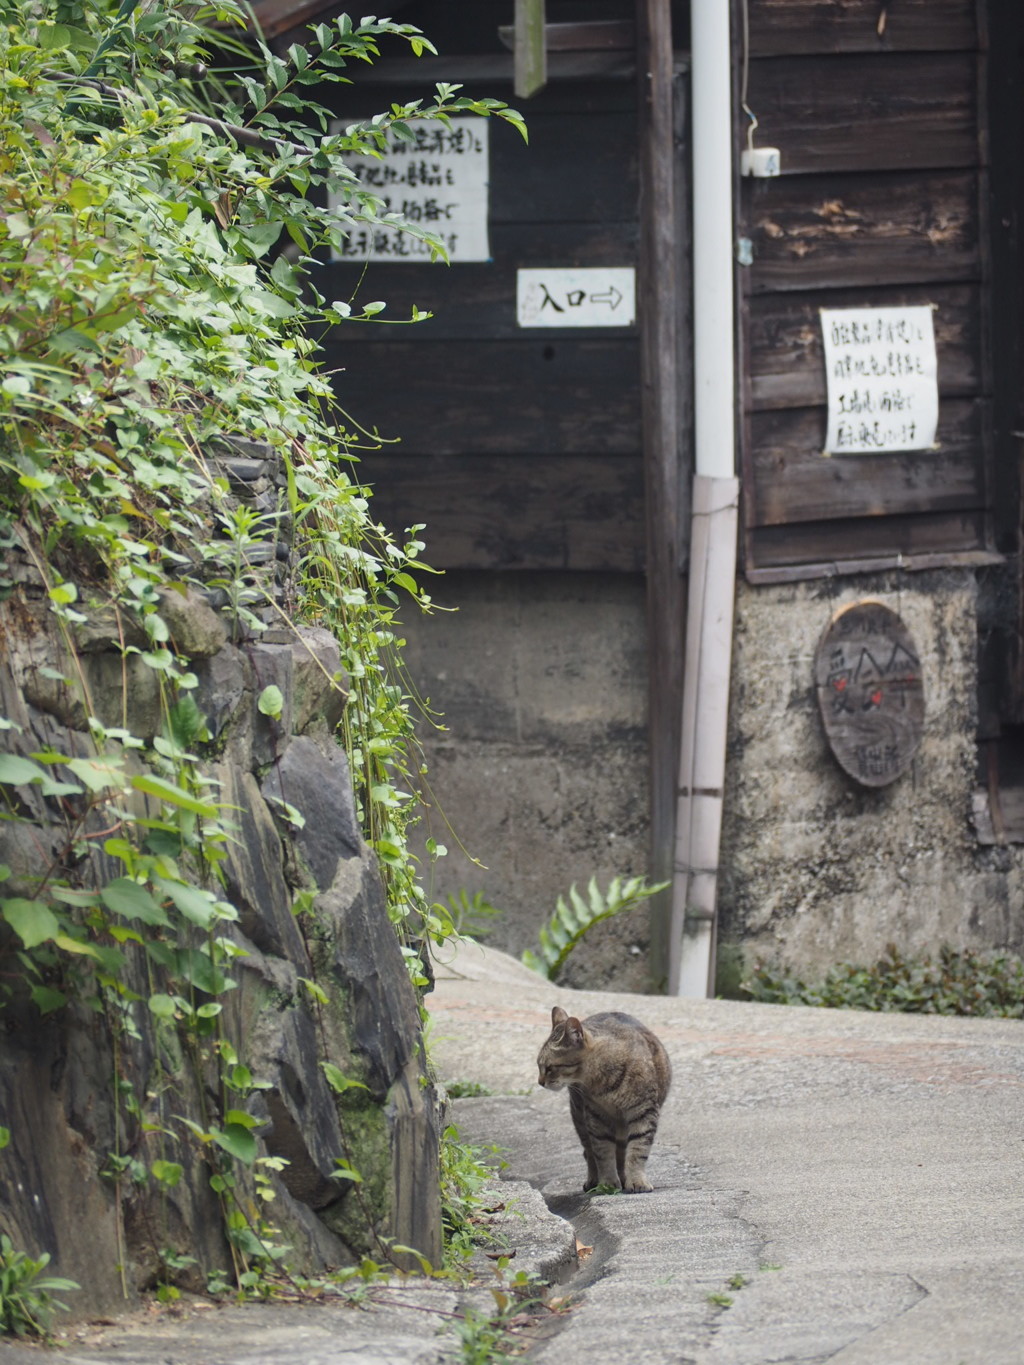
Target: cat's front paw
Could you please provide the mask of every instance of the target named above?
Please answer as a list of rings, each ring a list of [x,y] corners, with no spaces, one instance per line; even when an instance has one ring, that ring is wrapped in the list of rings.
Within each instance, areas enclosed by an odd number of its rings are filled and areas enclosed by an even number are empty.
[[[643,1177],[639,1177],[627,1183],[624,1188],[626,1193],[652,1192],[654,1187]]]

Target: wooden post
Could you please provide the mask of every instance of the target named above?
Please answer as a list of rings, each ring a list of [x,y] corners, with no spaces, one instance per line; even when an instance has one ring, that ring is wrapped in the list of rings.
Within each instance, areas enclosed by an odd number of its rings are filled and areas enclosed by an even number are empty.
[[[645,492],[648,647],[648,711],[651,850],[650,876],[658,881],[672,879],[686,604],[683,552],[688,525],[688,478],[682,454],[689,442],[689,403],[684,359],[683,296],[687,287],[686,226],[682,195],[683,101],[675,98],[670,0],[637,0],[637,65],[640,100],[639,134],[640,222],[638,321],[640,334]],[[651,976],[656,987],[664,986],[668,975],[671,893],[664,893],[651,904]]]
[[[528,98],[541,89],[546,83],[545,0],[516,0],[514,23],[514,88],[517,98]]]

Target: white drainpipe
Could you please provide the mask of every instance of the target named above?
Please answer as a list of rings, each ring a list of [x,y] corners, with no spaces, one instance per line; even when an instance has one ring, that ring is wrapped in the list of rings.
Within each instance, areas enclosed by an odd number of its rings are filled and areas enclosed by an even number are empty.
[[[731,85],[730,5],[724,0],[691,0],[695,451],[689,593],[668,990],[674,995],[704,997],[713,993],[717,886],[724,778],[737,545],[738,480],[735,475],[735,427],[733,157],[733,119]]]

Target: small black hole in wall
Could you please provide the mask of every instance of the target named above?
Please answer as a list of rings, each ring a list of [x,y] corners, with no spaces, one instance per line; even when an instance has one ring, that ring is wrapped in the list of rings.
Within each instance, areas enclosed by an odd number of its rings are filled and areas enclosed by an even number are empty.
[[[543,348],[542,355],[544,360],[549,361],[554,359],[556,353],[555,351],[555,347],[551,345],[547,345]]]

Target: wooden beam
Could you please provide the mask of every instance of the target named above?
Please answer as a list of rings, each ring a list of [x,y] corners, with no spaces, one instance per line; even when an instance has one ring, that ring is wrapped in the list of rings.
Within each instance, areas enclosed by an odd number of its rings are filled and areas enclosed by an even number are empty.
[[[689,430],[689,407],[684,386],[682,299],[686,280],[685,222],[678,161],[683,140],[680,122],[685,114],[674,83],[670,0],[636,0],[640,110],[639,126],[640,242],[638,316],[641,344],[642,410],[646,512],[651,876],[658,880],[671,880],[674,848],[675,794],[679,746],[686,602],[682,562],[688,515],[688,485],[682,454]],[[671,900],[665,893],[651,905],[651,973],[656,986],[667,981]]]
[[[452,54],[436,57],[426,55],[421,58],[397,57],[376,66],[361,79],[361,85],[400,87],[406,93],[413,87],[432,87],[438,81],[460,82],[466,85],[512,81],[514,77],[514,57],[508,53],[488,53]],[[589,49],[577,51],[549,52],[546,57],[548,82],[632,79],[636,69],[633,52],[622,49]]]
[[[546,83],[545,0],[516,0],[514,27],[514,88],[517,98],[528,98],[539,91]]]
[[[632,51],[635,45],[635,27],[630,21],[604,20],[567,23],[553,23],[545,25],[545,45],[548,53],[554,52],[603,50],[614,51]],[[515,41],[515,30],[513,26],[503,25],[498,28],[499,39],[512,51]]]

